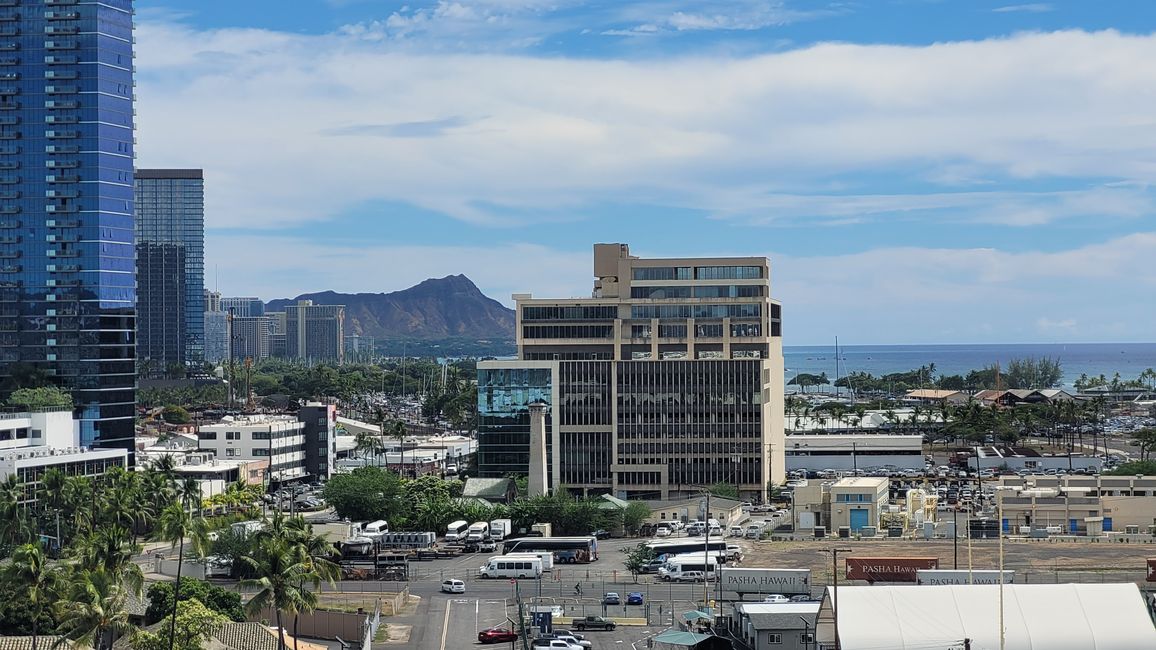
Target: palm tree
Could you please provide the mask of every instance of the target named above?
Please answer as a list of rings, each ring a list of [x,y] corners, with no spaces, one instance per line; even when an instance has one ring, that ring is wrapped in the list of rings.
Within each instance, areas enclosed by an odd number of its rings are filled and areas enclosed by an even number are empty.
[[[15,474],[10,474],[4,481],[0,482],[0,551],[14,545],[23,543],[30,540],[32,536],[32,527],[28,519],[27,514],[21,504],[24,497],[24,487]]]
[[[399,419],[394,419],[389,426],[389,435],[399,442],[401,467],[399,474],[404,475],[404,445],[407,434],[407,429],[405,423]],[[416,476],[416,468],[414,473]]]
[[[101,567],[95,569],[79,568],[68,580],[68,587],[56,604],[59,629],[62,639],[57,643],[61,645],[67,640],[99,650],[110,650],[116,638],[135,629],[129,621],[126,603],[128,592],[120,574]]]
[[[143,584],[143,574],[140,567],[131,560],[139,552],[139,548],[131,539],[131,533],[122,527],[114,525],[106,525],[99,527],[80,538],[75,546],[75,553],[79,561],[79,569],[91,572],[100,570],[109,573],[134,592],[139,593]]]
[[[191,477],[185,477],[176,484],[176,497],[181,505],[187,510],[192,511],[195,507],[199,507],[202,501],[203,494],[199,480]]]
[[[178,546],[177,571],[177,577],[174,587],[172,618],[170,623],[169,650],[173,649],[175,642],[175,631],[177,607],[179,600],[185,541],[186,536],[194,539],[193,545],[199,557],[203,557],[208,544],[203,540],[206,536],[202,520],[191,516],[180,503],[172,503],[160,514],[156,533],[159,538],[171,542],[174,546]]]
[[[26,544],[17,548],[12,557],[11,563],[4,567],[3,576],[5,581],[21,590],[27,589],[27,601],[32,610],[31,623],[32,640],[31,645],[32,650],[38,650],[38,624],[46,606],[54,600],[52,595],[57,584],[58,572],[47,565],[47,560],[39,544]]]
[[[274,609],[278,630],[279,650],[286,650],[284,634],[283,617],[285,613],[296,614],[308,600],[310,596],[304,595],[301,586],[311,579],[310,563],[302,562],[285,538],[267,537],[259,540],[252,554],[239,558],[258,578],[243,581],[242,585],[257,587],[257,591],[245,605],[246,613],[253,617],[267,608]]]

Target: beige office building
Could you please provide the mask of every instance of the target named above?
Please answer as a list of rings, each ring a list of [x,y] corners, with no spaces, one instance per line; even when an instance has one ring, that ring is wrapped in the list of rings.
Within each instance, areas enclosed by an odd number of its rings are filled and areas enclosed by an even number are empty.
[[[744,498],[764,498],[768,484],[784,480],[783,366],[780,304],[770,299],[770,264],[765,257],[729,258],[645,259],[631,256],[626,244],[594,245],[594,287],[591,298],[543,299],[516,293],[518,360],[479,363],[479,469],[483,477],[527,472],[529,449],[528,404],[539,400],[549,405],[547,439],[550,486],[580,494],[610,493],[623,498],[672,499],[697,493],[701,487],[723,482],[737,485]]]

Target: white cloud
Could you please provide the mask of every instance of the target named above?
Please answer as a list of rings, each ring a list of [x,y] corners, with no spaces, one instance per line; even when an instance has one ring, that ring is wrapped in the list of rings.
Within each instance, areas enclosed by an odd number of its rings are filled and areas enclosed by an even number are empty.
[[[1156,37],[1073,31],[919,47],[831,44],[760,56],[709,55],[637,61],[425,53],[345,34],[310,36],[255,30],[195,31],[176,23],[142,21],[138,31],[140,166],[190,165],[207,168],[209,225],[277,226],[326,219],[370,201],[406,202],[478,223],[516,223],[507,212],[561,214],[584,205],[647,200],[741,217],[762,218],[770,208],[809,208],[846,219],[846,210],[813,205],[828,198],[797,198],[828,193],[833,182],[865,173],[926,179],[968,168],[996,180],[1089,177],[1147,184],[1156,180],[1156,122],[1151,115],[1156,68],[1135,63],[1156,59]],[[1083,182],[1050,198],[1031,199],[1011,220],[1035,224],[1089,211],[1134,216],[1149,208],[1146,191],[1090,188]],[[973,197],[950,218],[983,220],[991,205]],[[445,124],[416,138],[390,127]],[[383,126],[372,138],[334,134],[368,125]],[[921,204],[947,199],[937,196],[888,200]],[[866,196],[861,186],[837,190]]]
[[[916,343],[925,342],[1149,340],[1149,325],[1156,317],[1156,302],[1146,298],[1156,293],[1156,231],[1055,252],[1009,252],[979,248],[881,248],[848,255],[802,256],[765,251],[772,261],[772,295],[784,303],[786,344],[827,342],[837,334],[847,343]],[[542,297],[585,297],[592,289],[590,249],[573,252],[517,241],[481,246],[334,245],[276,236],[230,236],[208,246],[207,278],[218,277],[224,292],[274,298],[327,289],[345,292],[383,292],[405,288],[428,278],[464,272],[488,295],[509,305],[511,292],[529,292]],[[631,251],[644,257],[682,255],[682,251],[639,248]],[[1135,299],[1122,301],[1110,288],[1124,280]],[[717,254],[747,255],[760,253],[746,246]]]
[[[1150,340],[1149,324],[1156,316],[1156,302],[1146,299],[1156,292],[1156,269],[1150,262],[1156,255],[1156,231],[1055,252],[1010,252],[991,249],[925,248],[919,247],[881,248],[850,255],[807,257],[772,255],[772,293],[783,302],[787,344],[825,341],[836,335],[862,343],[1066,341]],[[1126,283],[1132,299],[1122,300],[1115,284]]]
[[[607,35],[632,35],[662,32],[729,31],[753,31],[845,13],[848,9],[834,5],[821,9],[796,10],[781,1],[755,0],[665,0],[661,2],[624,3],[618,10],[617,20],[628,24],[635,23],[635,27],[603,31]]]
[[[991,11],[998,13],[1011,13],[1015,12],[1036,13],[1052,12],[1054,8],[1051,4],[1045,3],[1030,3],[1023,4],[1003,6],[995,8]]]

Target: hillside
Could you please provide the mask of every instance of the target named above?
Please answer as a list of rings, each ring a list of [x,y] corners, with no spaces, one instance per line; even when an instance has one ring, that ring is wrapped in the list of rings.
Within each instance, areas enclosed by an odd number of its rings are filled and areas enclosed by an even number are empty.
[[[345,304],[346,332],[383,339],[400,338],[431,340],[453,338],[510,340],[514,338],[515,311],[484,295],[470,279],[463,275],[452,275],[443,278],[426,280],[413,287],[395,292],[346,294],[329,291],[299,295],[295,298],[273,300],[267,304],[267,311],[279,311],[298,300],[311,300],[316,304]]]

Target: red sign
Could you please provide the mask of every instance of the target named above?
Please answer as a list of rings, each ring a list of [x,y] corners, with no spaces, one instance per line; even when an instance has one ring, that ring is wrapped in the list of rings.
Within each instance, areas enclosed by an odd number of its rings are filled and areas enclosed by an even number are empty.
[[[933,557],[847,557],[846,562],[846,578],[850,580],[864,580],[870,583],[877,582],[917,582],[917,570],[937,569],[939,560]]]
[[[1149,582],[1156,582],[1156,558],[1148,558],[1147,561],[1147,575],[1146,580]]]

